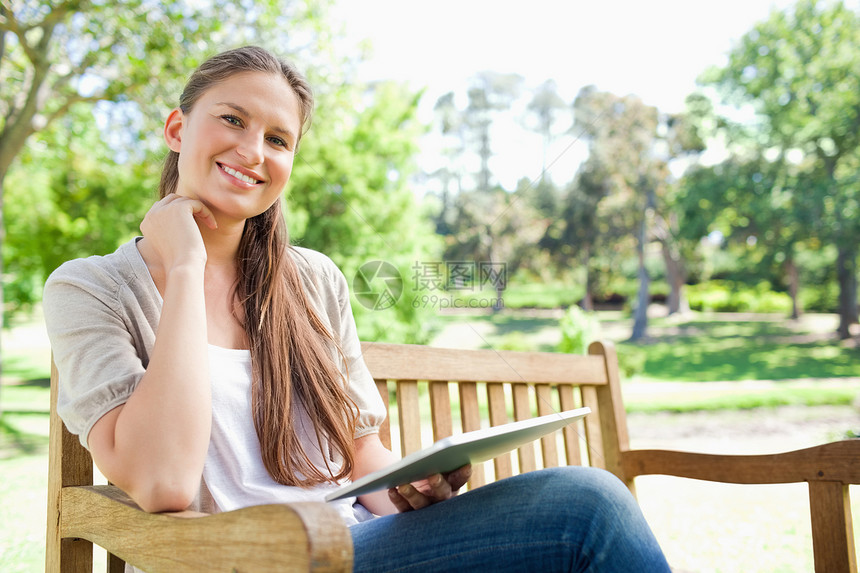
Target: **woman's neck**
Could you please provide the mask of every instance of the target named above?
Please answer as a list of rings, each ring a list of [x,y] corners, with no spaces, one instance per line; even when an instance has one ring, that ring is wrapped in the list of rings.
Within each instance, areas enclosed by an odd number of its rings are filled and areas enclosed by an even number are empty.
[[[203,225],[199,225],[201,234],[207,253],[207,267],[235,267],[241,240],[244,230],[244,224],[225,225],[219,222],[219,227],[213,230]]]

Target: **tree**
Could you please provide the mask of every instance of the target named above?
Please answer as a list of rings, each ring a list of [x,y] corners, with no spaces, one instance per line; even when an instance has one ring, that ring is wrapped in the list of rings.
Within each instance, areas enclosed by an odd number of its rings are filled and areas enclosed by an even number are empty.
[[[71,258],[111,252],[121,243],[139,233],[139,223],[156,196],[160,161],[139,161],[119,166],[114,159],[115,149],[111,149],[94,123],[89,106],[80,105],[71,107],[69,113],[41,131],[23,151],[7,177],[6,207],[7,239],[3,252],[5,271],[4,284],[11,311],[40,301],[44,280],[59,264]]]
[[[701,237],[690,239],[683,233],[683,225],[674,206],[677,197],[678,185],[673,181],[665,187],[665,194],[657,198],[660,203],[659,208],[655,210],[654,236],[660,245],[666,271],[666,279],[670,288],[666,306],[669,315],[690,310],[683,292],[688,276],[686,264],[695,249],[695,245]],[[700,94],[691,94],[685,100],[686,108],[684,112],[660,116],[663,127],[666,162],[697,157],[705,148],[706,129],[703,124],[712,118],[712,107],[709,100]]]
[[[472,142],[476,144],[478,155],[480,159],[480,168],[478,174],[477,188],[487,190],[491,189],[491,171],[489,165],[489,161],[492,156],[491,137],[491,128],[495,115],[500,111],[508,109],[519,93],[523,79],[520,75],[487,71],[474,75],[471,80],[471,86],[468,91],[468,105],[464,114],[466,126]]]
[[[414,171],[418,137],[425,129],[416,118],[419,94],[407,92],[403,86],[384,82],[364,90],[358,84],[320,93],[313,126],[302,142],[291,178],[287,203],[289,229],[293,242],[330,254],[350,281],[364,264],[382,260],[398,270],[402,287],[396,302],[369,309],[362,304],[353,304],[360,335],[366,340],[426,343],[431,332],[427,327],[430,308],[416,303],[421,295],[422,285],[413,279],[414,267],[440,260],[441,248],[430,223],[416,204],[408,178]],[[358,114],[354,114],[354,102],[364,100],[364,109]]]
[[[591,157],[580,166],[573,182],[567,188],[561,202],[560,215],[550,222],[544,235],[540,241],[539,246],[549,251],[555,264],[560,268],[568,266],[571,260],[577,259],[585,273],[585,294],[582,303],[583,310],[590,311],[594,309],[595,275],[592,271],[592,257],[599,250],[602,240],[607,242],[609,231],[603,227],[598,206],[610,191],[610,178],[595,157]]]
[[[797,176],[795,167],[788,165],[780,158],[770,162],[762,156],[745,157],[733,156],[714,166],[696,168],[685,174],[679,186],[675,204],[679,218],[683,221],[684,233],[689,240],[698,240],[712,231],[718,231],[749,265],[768,270],[786,284],[792,300],[792,318],[800,317],[801,309],[798,295],[800,276],[797,261],[798,247],[811,241],[815,232],[813,215],[804,199],[808,190]]]
[[[466,146],[464,128],[464,113],[456,107],[454,92],[449,92],[437,99],[434,108],[434,113],[441,133],[445,142],[441,152],[444,162],[430,177],[435,178],[440,183],[440,209],[436,219],[436,232],[442,235],[450,234],[450,224],[452,201],[452,183],[454,187],[453,194],[458,194],[463,188],[463,168],[462,161]]]
[[[548,148],[557,134],[555,130],[559,114],[568,109],[568,104],[558,95],[556,83],[552,80],[547,80],[537,89],[527,107],[527,111],[537,120],[533,127],[542,137],[542,155],[541,174],[544,179],[550,180],[550,174],[547,170],[547,158]]]
[[[535,255],[538,242],[545,229],[538,223],[540,219],[520,193],[528,189],[528,181],[522,181],[518,193],[509,193],[499,187],[489,190],[476,189],[459,194],[455,200],[455,216],[452,227],[453,233],[445,252],[446,261],[471,261],[490,270],[504,268],[504,275],[511,276]],[[493,308],[498,311],[505,284],[503,280],[484,281],[496,288],[496,303]]]
[[[668,177],[667,163],[657,153],[659,116],[656,108],[646,105],[636,96],[619,97],[607,92],[601,92],[591,86],[582,89],[574,102],[575,118],[574,127],[583,131],[589,137],[589,154],[608,177],[611,194],[600,205],[613,227],[636,236],[639,288],[634,313],[634,325],[630,340],[638,340],[647,334],[647,308],[650,301],[650,277],[645,262],[646,248],[651,239],[651,230],[658,197]]]
[[[841,2],[826,3],[815,0],[800,0],[793,9],[773,13],[744,36],[732,52],[725,67],[709,71],[703,78],[704,83],[717,87],[724,102],[753,109],[755,137],[760,148],[785,157],[800,156],[803,167],[804,192],[811,202],[810,209],[820,217],[819,229],[827,241],[837,247],[837,274],[840,286],[839,336],[850,337],[850,326],[858,321],[857,290],[857,259],[860,242],[860,219],[855,215],[860,207],[854,170],[860,146],[860,17]]]

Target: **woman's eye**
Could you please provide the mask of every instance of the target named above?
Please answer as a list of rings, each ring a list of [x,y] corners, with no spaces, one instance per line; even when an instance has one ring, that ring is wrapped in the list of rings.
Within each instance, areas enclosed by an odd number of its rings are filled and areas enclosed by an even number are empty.
[[[268,138],[269,142],[275,145],[280,147],[289,148],[289,147],[287,143],[283,138],[273,136]]]
[[[241,126],[242,124],[241,120],[237,117],[232,115],[222,115],[221,117],[228,123],[229,123],[236,126]]]

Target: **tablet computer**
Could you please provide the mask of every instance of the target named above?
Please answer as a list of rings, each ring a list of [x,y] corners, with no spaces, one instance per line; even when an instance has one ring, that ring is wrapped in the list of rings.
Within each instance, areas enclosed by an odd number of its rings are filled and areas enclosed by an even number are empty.
[[[430,447],[408,455],[386,468],[369,474],[353,482],[345,484],[331,491],[325,499],[331,501],[350,496],[357,496],[380,489],[393,487],[425,478],[434,474],[452,471],[467,464],[476,464],[496,457],[563,427],[590,413],[590,407],[561,412],[452,436],[437,441]]]

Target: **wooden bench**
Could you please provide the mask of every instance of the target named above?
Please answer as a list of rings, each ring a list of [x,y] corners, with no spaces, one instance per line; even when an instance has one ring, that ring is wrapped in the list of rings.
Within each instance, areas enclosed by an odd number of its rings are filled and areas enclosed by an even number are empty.
[[[816,572],[857,572],[848,485],[860,483],[860,440],[847,440],[794,452],[756,456],[731,456],[630,449],[615,351],[612,343],[593,343],[587,356],[483,350],[457,350],[408,345],[363,343],[364,357],[384,398],[393,395],[398,416],[389,416],[381,431],[382,441],[406,454],[450,434],[586,405],[593,411],[583,422],[483,466],[475,469],[469,488],[516,473],[565,464],[587,464],[608,469],[633,489],[635,476],[660,474],[729,483],[762,484],[808,482]],[[69,435],[55,413],[56,373],[52,374],[52,397],[47,557],[48,571],[91,571],[93,541],[110,551],[109,571],[121,571],[122,559],[150,571],[219,570],[349,571],[353,557],[349,533],[332,510],[320,503],[260,506],[212,516],[193,514],[154,515],[141,512],[122,492],[110,486],[92,486],[92,461],[74,436]]]

